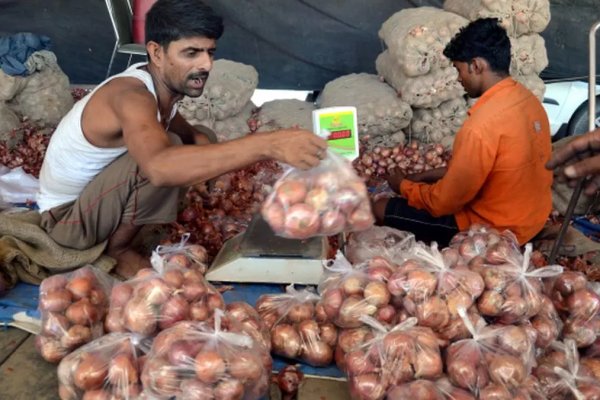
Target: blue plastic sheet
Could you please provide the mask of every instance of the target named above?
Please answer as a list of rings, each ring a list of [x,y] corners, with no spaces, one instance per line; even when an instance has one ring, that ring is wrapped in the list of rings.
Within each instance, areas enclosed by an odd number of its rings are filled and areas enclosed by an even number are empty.
[[[38,296],[39,286],[23,283],[19,283],[9,291],[4,297],[0,297],[0,322],[6,323],[13,320],[12,316],[19,312],[26,312],[27,315],[39,319],[40,317],[37,307],[38,303]]]

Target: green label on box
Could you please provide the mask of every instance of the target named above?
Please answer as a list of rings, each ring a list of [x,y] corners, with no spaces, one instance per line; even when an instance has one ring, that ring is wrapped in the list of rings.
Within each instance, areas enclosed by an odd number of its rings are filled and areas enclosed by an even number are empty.
[[[352,159],[356,157],[358,153],[357,144],[357,135],[355,123],[355,114],[349,110],[345,112],[340,112],[324,113],[319,115],[319,124],[321,133],[327,137],[329,148],[342,156]]]

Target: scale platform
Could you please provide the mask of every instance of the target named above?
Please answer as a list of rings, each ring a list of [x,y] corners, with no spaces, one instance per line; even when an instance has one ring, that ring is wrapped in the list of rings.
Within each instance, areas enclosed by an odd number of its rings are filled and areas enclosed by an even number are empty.
[[[317,237],[304,240],[285,239],[276,235],[258,213],[250,223],[246,231],[228,240],[218,254],[207,272],[206,277],[209,281],[228,282],[277,283],[286,284],[293,283],[310,285],[319,283],[323,270],[323,261],[327,258],[328,242],[326,237]]]

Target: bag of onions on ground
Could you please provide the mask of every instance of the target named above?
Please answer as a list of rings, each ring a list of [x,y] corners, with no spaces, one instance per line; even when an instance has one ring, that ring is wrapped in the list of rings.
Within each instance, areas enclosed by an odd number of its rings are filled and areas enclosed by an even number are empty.
[[[330,322],[326,322],[324,315],[318,315],[315,310],[315,305],[320,298],[317,294],[306,289],[298,291],[291,285],[286,288],[286,294],[271,294],[263,295],[257,300],[256,308],[260,316],[270,330],[272,353],[290,359],[299,359],[313,366],[326,366],[332,363],[335,348],[337,341],[337,328]]]
[[[330,236],[343,232],[360,231],[371,227],[374,222],[366,186],[362,179],[357,176],[349,162],[335,153],[328,151],[327,156],[318,166],[309,170],[290,169],[275,183],[273,191],[262,206],[261,212],[263,217],[276,234],[287,238],[302,239],[317,236]]]
[[[513,245],[518,247],[518,241],[515,235],[511,231],[506,230],[501,233],[495,229],[485,225],[479,224],[474,224],[466,231],[460,232],[453,237],[450,243],[449,247],[457,249],[464,262],[471,266],[477,267],[485,263],[488,250],[490,250],[490,257],[494,257],[497,248],[501,249],[506,245]]]
[[[429,380],[421,379],[391,387],[388,391],[386,397],[387,400],[403,400],[408,399],[419,400],[423,399],[432,400],[477,400],[470,392],[456,387],[446,378],[441,378],[434,382]]]
[[[571,400],[583,400],[600,399],[600,382],[591,369],[579,357],[576,342],[570,339],[565,339],[563,343],[559,342],[553,343],[551,350],[543,357],[538,360],[538,367],[533,371],[540,381],[542,388],[547,399],[554,400],[564,399]]]
[[[483,316],[495,318],[500,323],[509,324],[527,321],[538,314],[542,308],[542,293],[543,285],[542,278],[549,278],[559,276],[564,269],[557,265],[535,269],[531,262],[532,244],[527,244],[523,255],[518,247],[500,242],[492,254],[489,249],[486,258],[486,262],[479,270],[485,284],[485,290],[479,299],[477,304],[480,312]]]
[[[351,233],[348,237],[345,253],[348,260],[354,265],[369,261],[369,260],[380,257],[392,264],[398,264],[405,259],[405,254],[409,252],[415,245],[415,239],[414,234],[407,232],[384,226],[374,226],[369,229],[363,231]]]
[[[63,359],[58,367],[59,395],[61,400],[98,399],[137,399],[142,391],[140,378],[145,358],[145,353],[149,350],[150,342],[143,339],[138,335],[129,333],[111,333],[95,340],[76,350]]]
[[[108,332],[132,332],[147,336],[153,335],[183,320],[202,321],[209,319],[217,308],[224,309],[225,303],[220,293],[210,284],[205,280],[199,269],[183,268],[169,265],[154,251],[151,262],[154,267],[140,270],[132,279],[115,285],[111,291],[110,300],[110,307],[105,322],[105,327]]]
[[[524,327],[513,325],[487,325],[483,319],[479,319],[476,324],[472,323],[465,310],[461,308],[458,314],[473,337],[454,342],[447,348],[445,358],[446,371],[451,382],[458,387],[468,390],[480,399],[495,399],[495,393],[514,392],[523,386],[535,361],[534,352],[535,335]]]
[[[386,282],[394,272],[394,267],[386,260],[382,258],[377,258],[353,267],[340,251],[331,265],[325,267],[326,271],[323,275],[318,287],[321,299],[317,305],[316,313],[341,328],[354,328],[362,326],[361,316],[370,316],[385,324],[393,324],[399,320],[395,307],[391,304],[392,298]]]
[[[183,321],[160,333],[155,339],[142,373],[144,393],[149,398],[157,400],[169,399],[184,400],[206,399],[223,400],[237,399],[252,400],[260,399],[268,392],[272,361],[267,349],[252,340],[234,320],[227,318],[221,310],[217,310],[213,320],[201,322]]]
[[[580,272],[574,271],[564,271],[554,282],[550,296],[554,305],[564,321],[563,336],[574,340],[578,347],[584,347],[592,345],[600,335],[600,297],[590,282],[588,282],[586,275]]]
[[[484,290],[484,284],[481,276],[477,273],[468,269],[461,261],[456,250],[449,248],[439,251],[436,242],[429,246],[420,242],[414,246],[408,260],[401,264],[389,278],[387,284],[387,289],[395,299],[395,304],[401,303],[402,307],[409,315],[417,318],[421,326],[430,327],[442,337],[448,340],[464,337],[468,334],[458,314],[459,308],[469,309]]]
[[[271,334],[269,329],[259,314],[252,306],[244,302],[239,301],[227,304],[226,309],[226,315],[239,323],[244,332],[252,337],[257,342],[265,347],[270,353],[271,349]]]
[[[169,266],[174,266],[184,268],[190,268],[198,270],[203,274],[205,274],[207,269],[208,255],[207,250],[202,246],[198,244],[187,244],[190,236],[189,232],[182,235],[180,243],[171,245],[158,245],[155,250],[157,254],[163,258],[165,264]]]
[[[352,396],[357,399],[364,400],[378,400],[384,398],[388,389],[393,386],[419,379],[435,379],[442,376],[443,368],[438,339],[433,331],[429,328],[415,326],[418,321],[414,318],[410,318],[390,329],[371,317],[363,316],[361,321],[373,329],[373,338],[345,355],[345,363]]]
[[[41,314],[41,333],[36,336],[36,349],[46,361],[56,363],[73,350],[104,334],[103,321],[109,306],[109,296],[114,280],[107,274],[91,266],[85,266],[72,272],[49,277],[43,280],[39,289],[39,302],[38,307]]]

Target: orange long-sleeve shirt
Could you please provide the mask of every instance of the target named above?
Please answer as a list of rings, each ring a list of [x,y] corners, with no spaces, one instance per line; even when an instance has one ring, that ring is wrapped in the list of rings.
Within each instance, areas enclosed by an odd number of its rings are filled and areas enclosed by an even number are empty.
[[[464,230],[474,223],[486,223],[500,230],[509,229],[514,233],[522,244],[528,241],[542,229],[552,208],[552,172],[545,169],[544,165],[549,160],[551,153],[551,140],[548,118],[539,100],[528,90],[511,78],[506,78],[487,90],[469,111],[469,116],[455,138],[452,160],[444,177],[434,184],[415,183],[405,179],[401,184],[400,191],[412,207],[426,210],[434,216],[454,215],[459,229]]]

